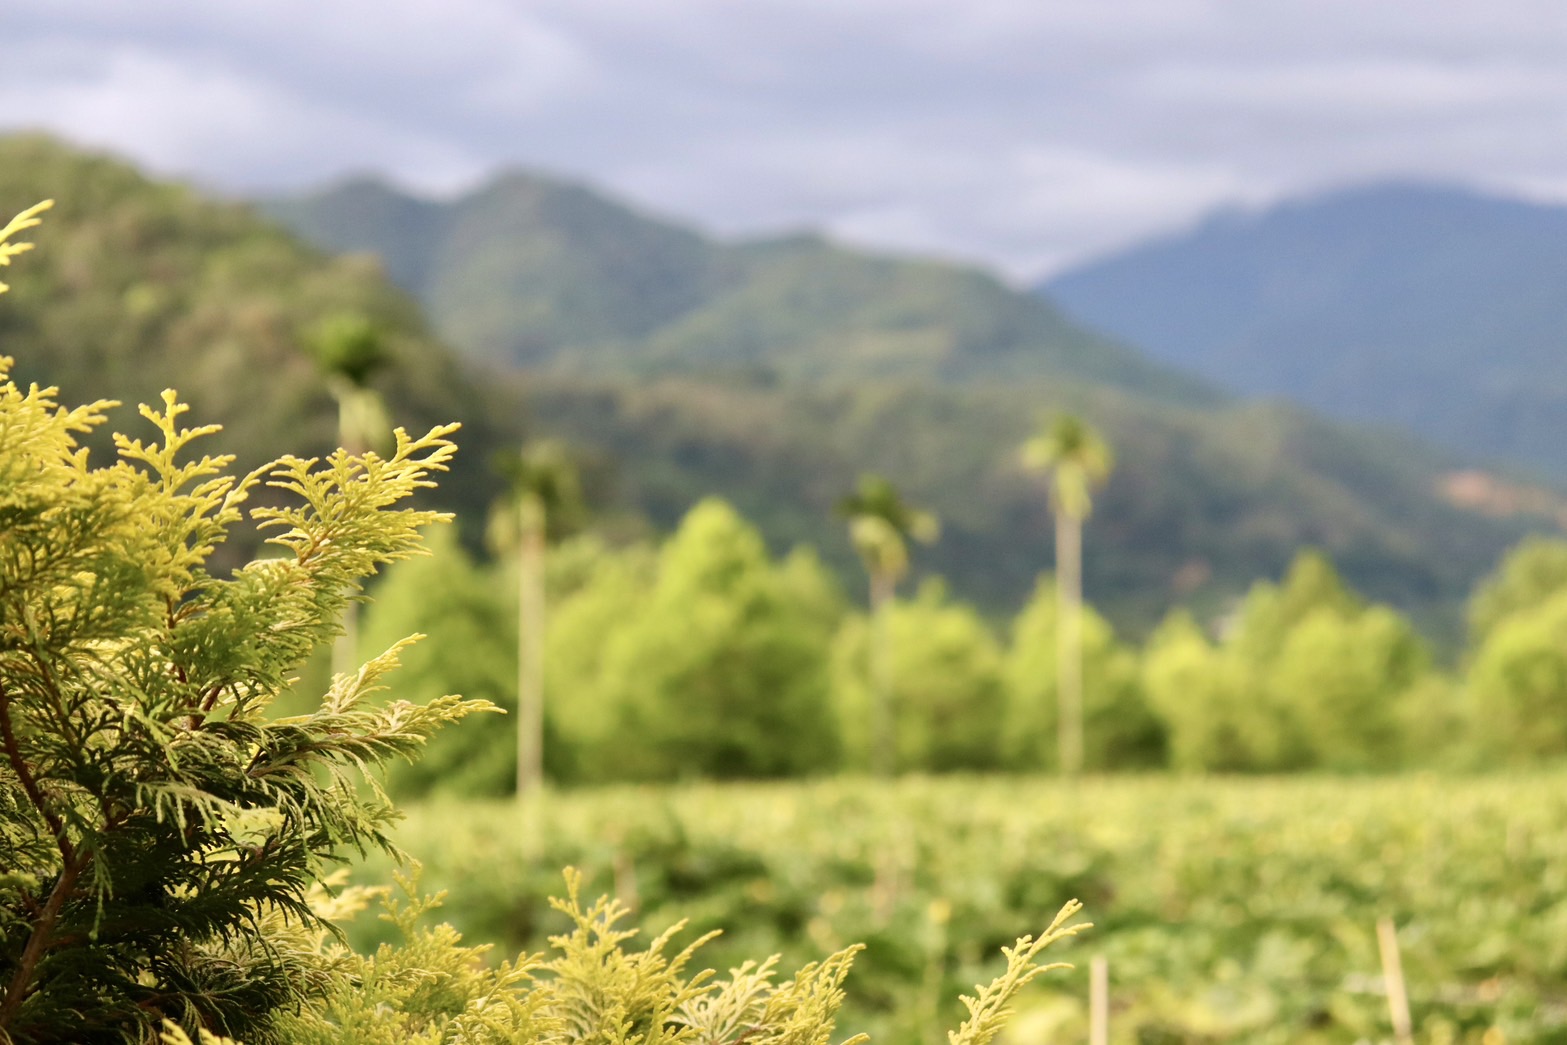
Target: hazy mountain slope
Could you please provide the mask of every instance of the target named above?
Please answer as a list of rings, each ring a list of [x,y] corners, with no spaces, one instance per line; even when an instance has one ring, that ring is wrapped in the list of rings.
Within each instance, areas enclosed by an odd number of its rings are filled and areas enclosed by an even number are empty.
[[[1087,574],[1096,596],[1122,624],[1146,625],[1173,602],[1191,599],[1215,608],[1258,576],[1277,574],[1301,544],[1321,545],[1342,562],[1352,581],[1435,622],[1453,623],[1461,595],[1526,523],[1483,518],[1447,505],[1439,493],[1444,460],[1384,433],[1343,429],[1283,408],[1232,404],[1203,386],[1076,327],[1049,303],[1011,290],[982,272],[932,261],[867,255],[808,236],[726,246],[632,212],[583,189],[513,173],[458,201],[436,205],[437,231],[409,238],[393,189],[352,186],[268,206],[303,234],[328,247],[387,250],[389,272],[424,272],[423,292],[437,327],[486,357],[495,344],[530,367],[522,384],[533,423],[618,461],[617,500],[667,527],[697,498],[714,490],[736,501],[780,548],[799,540],[819,544],[855,586],[858,572],[831,507],[863,469],[883,470],[947,517],[944,540],[921,559],[965,595],[995,609],[1016,606],[1051,559],[1050,519],[1042,488],[1015,468],[1015,448],[1042,411],[1065,403],[1108,429],[1122,463],[1090,530]],[[444,278],[463,285],[464,306],[431,290]],[[358,226],[368,199],[393,220]],[[460,241],[438,221],[466,222]]]
[[[1339,416],[1390,422],[1463,451],[1504,458],[1567,478],[1567,341],[1567,208],[1487,198],[1461,190],[1396,184],[1343,191],[1253,214],[1223,214],[1184,234],[1141,246],[1050,280],[1042,289],[1076,318],[1242,393],[1280,395]]]
[[[46,197],[58,202],[29,236],[37,245],[6,271],[13,291],[0,300],[0,353],[14,357],[17,381],[59,385],[64,402],[77,403],[102,397],[122,400],[113,423],[133,433],[145,425],[134,413],[137,402],[157,402],[162,389],[173,386],[192,407],[191,424],[222,423],[226,431],[208,441],[207,452],[230,451],[246,469],[282,453],[319,454],[337,445],[337,410],[311,360],[300,348],[305,331],[324,317],[344,310],[367,314],[384,330],[397,363],[379,383],[394,420],[412,429],[458,418],[467,421],[458,465],[436,498],[447,505],[482,508],[490,496],[485,448],[497,442],[478,388],[460,369],[458,359],[429,334],[414,303],[384,280],[375,264],[321,255],[243,206],[207,201],[184,187],[151,181],[124,163],[79,151],[41,136],[0,138],[0,214],[7,216]],[[107,439],[98,438],[96,452],[108,452]]]
[[[723,245],[672,223],[655,220],[579,186],[513,172],[449,203],[419,203],[383,185],[356,181],[318,194],[264,203],[267,211],[324,250],[379,252],[389,273],[423,301],[437,330],[476,357],[535,367],[596,372],[607,366],[663,371],[764,368],[785,377],[1086,378],[1184,401],[1214,401],[1209,387],[1072,324],[1047,303],[1011,289],[979,270],[927,260],[897,259],[844,249],[810,236],[742,245]]]
[[[1187,601],[1213,613],[1258,577],[1277,576],[1301,545],[1325,547],[1363,591],[1406,607],[1437,633],[1456,633],[1460,603],[1472,583],[1524,529],[1524,522],[1482,519],[1443,502],[1434,492],[1445,465],[1440,457],[1415,445],[1344,428],[1279,405],[1239,405],[1212,412],[1162,406],[1105,388],[1060,385],[1049,393],[997,384],[946,387],[910,382],[728,385],[687,377],[644,379],[536,375],[526,381],[530,414],[538,426],[618,463],[617,498],[640,506],[660,527],[670,526],[697,497],[716,489],[732,497],[780,549],[801,540],[819,547],[857,591],[863,580],[834,506],[865,468],[893,475],[915,501],[933,508],[944,520],[941,541],[913,555],[920,569],[945,575],[959,592],[990,607],[1016,607],[1051,563],[1053,525],[1043,484],[1018,466],[1015,452],[1043,407],[1074,409],[1094,418],[1116,446],[1120,465],[1097,502],[1086,540],[1086,586],[1123,627],[1149,627],[1171,605]]]
[[[1087,563],[1091,597],[1124,625],[1143,627],[1178,600],[1215,610],[1258,575],[1276,574],[1302,541],[1323,545],[1344,564],[1351,580],[1436,622],[1455,622],[1457,599],[1523,527],[1449,508],[1435,492],[1444,463],[1416,447],[1348,431],[1278,408],[1227,406],[1209,410],[1091,382],[928,377],[785,379],[766,366],[688,367],[660,378],[626,365],[598,373],[491,372],[474,381],[424,329],[413,304],[364,260],[322,258],[242,207],[206,201],[188,189],[149,181],[127,166],[37,138],[0,139],[0,209],[15,210],[49,194],[61,202],[35,237],[39,247],[7,271],[16,291],[0,302],[0,352],[17,356],[18,378],[60,384],[71,402],[107,394],[135,402],[175,384],[195,406],[193,421],[220,420],[229,427],[220,444],[250,463],[287,450],[323,451],[335,440],[335,409],[299,345],[303,331],[320,316],[349,307],[373,314],[389,333],[400,363],[382,384],[398,420],[411,426],[462,419],[460,466],[437,495],[479,529],[494,488],[486,467],[494,447],[529,430],[564,434],[606,464],[594,470],[599,516],[620,527],[628,514],[666,527],[702,496],[717,492],[759,520],[774,547],[817,542],[854,590],[862,581],[832,506],[864,468],[882,469],[945,517],[945,536],[917,559],[998,616],[1012,612],[1050,560],[1050,519],[1042,487],[1015,467],[1015,448],[1041,411],[1065,405],[1101,423],[1117,446],[1121,464],[1088,530]],[[832,277],[814,291],[846,327],[880,328],[884,309],[925,308],[945,277],[902,304],[888,294],[859,299]],[[967,345],[1006,339],[1009,299],[961,318]],[[772,265],[808,265],[820,244],[794,241],[750,248]],[[386,214],[385,234],[420,238],[428,213],[396,208]],[[751,321],[787,332],[794,308],[771,317],[759,293]],[[702,333],[667,324],[660,333],[697,345]],[[901,282],[920,262],[897,262],[886,272]],[[847,272],[876,272],[849,260]]]

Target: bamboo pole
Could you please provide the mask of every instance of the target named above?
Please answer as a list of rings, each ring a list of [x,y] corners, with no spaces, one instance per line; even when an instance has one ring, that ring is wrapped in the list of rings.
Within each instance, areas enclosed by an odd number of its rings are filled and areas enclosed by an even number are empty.
[[[1090,1045],[1108,1045],[1109,1039],[1108,1019],[1109,1007],[1108,974],[1108,960],[1101,955],[1093,958],[1090,967]]]
[[[1396,1041],[1403,1045],[1409,1045],[1413,1042],[1412,1025],[1395,926],[1391,918],[1384,916],[1377,921],[1377,933],[1390,1014]]]

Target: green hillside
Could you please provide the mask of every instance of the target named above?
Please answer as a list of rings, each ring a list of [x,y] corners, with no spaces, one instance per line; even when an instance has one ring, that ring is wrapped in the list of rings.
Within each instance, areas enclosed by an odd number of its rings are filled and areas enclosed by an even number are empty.
[[[451,203],[420,201],[374,181],[353,181],[318,194],[264,203],[266,210],[322,249],[382,256],[388,273],[424,303],[436,329],[475,357],[534,368],[600,372],[607,366],[644,372],[725,368],[773,373],[785,378],[923,378],[936,380],[1082,378],[1196,403],[1216,398],[1206,386],[1070,323],[1049,303],[1012,290],[980,270],[927,260],[889,258],[843,249],[810,235],[738,245],[720,244],[674,224],[655,220],[579,186],[512,172]]]
[[[911,498],[942,517],[942,540],[915,553],[919,568],[946,576],[958,592],[992,608],[1020,606],[1039,572],[1052,565],[1053,524],[1043,486],[1018,466],[1015,451],[1045,409],[1069,408],[1094,418],[1118,449],[1119,468],[1098,498],[1085,549],[1086,587],[1122,626],[1141,631],[1175,603],[1191,602],[1215,614],[1257,577],[1279,576],[1298,547],[1326,548],[1357,589],[1410,610],[1435,634],[1453,634],[1460,602],[1473,583],[1526,528],[1526,521],[1481,518],[1449,505],[1434,494],[1444,461],[1415,444],[1326,422],[1277,404],[1238,404],[1208,411],[1161,405],[1104,387],[1060,383],[1045,390],[994,383],[953,388],[914,382],[720,385],[686,375],[651,379],[531,375],[525,383],[529,414],[540,428],[563,435],[603,459],[616,460],[615,498],[641,507],[662,530],[708,490],[725,492],[781,549],[801,540],[817,545],[857,590],[861,575],[833,506],[867,468],[896,477]]]
[[[1043,410],[1065,406],[1083,411],[1108,430],[1122,461],[1090,530],[1088,586],[1122,624],[1143,628],[1173,602],[1194,599],[1214,612],[1255,577],[1278,574],[1300,544],[1324,546],[1366,592],[1412,610],[1441,632],[1452,625],[1461,594],[1528,522],[1482,519],[1450,507],[1436,493],[1446,460],[1384,433],[1334,426],[1284,407],[1245,405],[1075,326],[1048,302],[1010,289],[984,272],[935,261],[889,258],[848,250],[811,236],[728,245],[639,213],[579,186],[514,172],[449,203],[420,201],[376,181],[356,182],[265,206],[322,248],[376,252],[392,276],[423,299],[438,330],[480,358],[509,360],[528,368],[520,387],[536,423],[619,463],[617,496],[666,528],[700,495],[719,490],[759,521],[774,544],[817,543],[857,587],[858,571],[831,506],[863,469],[880,469],[944,515],[944,539],[919,558],[963,594],[996,609],[1016,606],[1052,559],[1049,510],[1040,487],[1015,468],[1013,451]]]
[[[387,332],[399,364],[380,381],[395,418],[411,427],[453,418],[464,422],[458,470],[439,493],[477,532],[494,488],[486,469],[494,446],[528,432],[564,434],[587,453],[599,520],[617,531],[669,526],[700,497],[719,492],[756,520],[777,550],[802,541],[819,545],[853,591],[862,581],[833,505],[863,470],[880,469],[945,518],[944,539],[916,557],[922,571],[946,574],[954,591],[999,615],[1013,611],[1051,560],[1050,518],[1042,487],[1015,466],[1015,448],[1043,411],[1065,406],[1087,414],[1116,442],[1120,463],[1089,528],[1086,565],[1090,597],[1121,625],[1141,630],[1177,601],[1217,613],[1254,578],[1280,574],[1300,543],[1322,545],[1367,595],[1397,603],[1439,630],[1455,626],[1461,596],[1527,526],[1451,508],[1434,492],[1447,463],[1414,445],[1321,422],[1289,409],[1228,403],[1108,345],[1100,356],[1051,310],[977,273],[928,262],[867,258],[808,239],[727,249],[653,222],[628,242],[611,279],[609,240],[593,239],[580,260],[542,267],[567,288],[567,273],[599,272],[572,291],[544,288],[564,329],[599,323],[605,349],[559,350],[554,366],[474,374],[428,332],[413,301],[389,285],[370,258],[322,256],[240,206],[206,200],[187,188],[151,182],[128,166],[35,137],[0,140],[0,206],[14,210],[50,195],[61,202],[35,237],[40,248],[10,270],[15,289],[0,310],[0,351],[16,357],[19,379],[62,384],[72,398],[152,399],[173,384],[195,405],[194,421],[223,421],[226,442],[247,464],[289,450],[325,451],[335,440],[335,407],[300,344],[311,324],[343,309],[368,313]],[[435,243],[431,211],[392,193],[343,191],[339,216],[408,243]],[[753,275],[749,285],[666,323],[639,320],[655,298],[674,314],[679,293],[706,294],[734,271],[700,260],[716,257]],[[685,272],[656,293],[617,283],[625,273]],[[1081,375],[1131,359],[1148,381],[1114,382]],[[616,208],[578,189],[582,209],[614,216]],[[435,262],[409,252],[389,268],[406,273]],[[1061,329],[1024,350],[1015,331]],[[554,251],[569,256],[577,240],[557,229]],[[660,267],[658,241],[672,246],[677,261]],[[842,341],[812,340],[822,324],[840,332]]]
[[[1134,247],[1054,278],[1041,289],[1083,321],[1241,394],[1280,396],[1335,416],[1397,425],[1443,445],[1566,479],[1567,381],[1562,364],[1562,331],[1567,322],[1567,207],[1495,198],[1458,188],[1393,183],[1355,188],[1287,202],[1254,214],[1222,214],[1184,233]]]
[[[482,390],[463,373],[457,358],[430,335],[415,304],[385,281],[377,266],[362,259],[333,259],[317,253],[242,205],[213,202],[184,187],[153,182],[119,161],[85,154],[39,135],[0,139],[0,211],[8,215],[47,197],[58,203],[31,237],[38,246],[6,273],[13,290],[0,309],[0,353],[14,357],[17,381],[61,385],[73,402],[103,397],[123,400],[122,416],[172,386],[192,405],[191,423],[222,423],[226,430],[212,442],[249,467],[284,453],[323,453],[337,445],[337,410],[314,363],[301,347],[310,328],[335,313],[360,312],[382,329],[395,361],[377,381],[393,420],[413,430],[458,417],[465,421],[464,454],[438,496],[448,505],[477,509],[490,499],[484,448],[497,438],[488,418],[505,413],[474,408]],[[134,431],[134,422],[126,418],[115,423]]]

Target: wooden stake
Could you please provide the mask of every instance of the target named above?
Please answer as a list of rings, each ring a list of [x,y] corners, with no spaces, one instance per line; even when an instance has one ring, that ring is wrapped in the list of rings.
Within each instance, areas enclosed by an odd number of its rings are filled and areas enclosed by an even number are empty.
[[[1411,1019],[1405,982],[1401,966],[1401,959],[1394,923],[1390,917],[1382,917],[1377,924],[1377,932],[1390,1013],[1396,1041],[1403,1045],[1413,1043]]]
[[[1108,1019],[1109,1000],[1108,993],[1108,961],[1102,956],[1097,956],[1092,959],[1090,969],[1090,1045],[1108,1045],[1109,1040]]]

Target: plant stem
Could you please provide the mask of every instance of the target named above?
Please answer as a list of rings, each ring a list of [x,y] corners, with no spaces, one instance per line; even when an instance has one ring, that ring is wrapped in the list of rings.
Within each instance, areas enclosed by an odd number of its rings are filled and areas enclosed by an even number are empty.
[[[74,890],[76,884],[91,854],[83,853],[65,865],[43,909],[34,924],[14,975],[6,986],[4,997],[0,999],[0,1033],[7,1030],[20,1007],[38,962],[50,943],[50,938],[61,911]]]
[[[64,864],[70,865],[75,857],[74,850],[66,836],[63,823],[58,816],[49,808],[35,779],[21,753],[10,715],[11,698],[0,679],[0,737],[8,760],[30,802],[48,825],[61,852]]]

